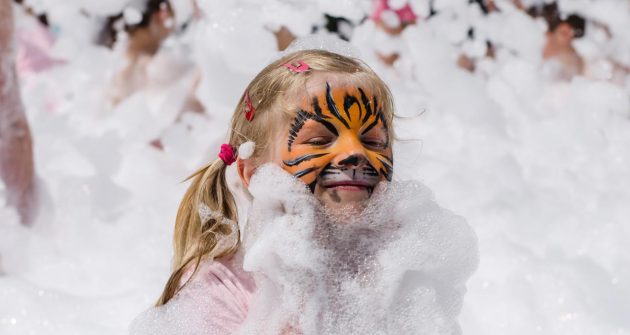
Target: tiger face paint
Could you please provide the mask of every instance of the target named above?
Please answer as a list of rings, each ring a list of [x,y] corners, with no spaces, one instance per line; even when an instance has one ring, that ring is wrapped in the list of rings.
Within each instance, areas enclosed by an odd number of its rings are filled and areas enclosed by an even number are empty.
[[[308,101],[304,101],[299,107],[296,115],[289,128],[286,140],[286,144],[281,153],[283,168],[304,182],[316,195],[327,194],[332,201],[358,200],[368,198],[376,184],[382,180],[391,180],[393,171],[392,151],[389,139],[389,126],[377,97],[369,90],[358,86],[344,85],[333,87],[329,82],[325,82]]]

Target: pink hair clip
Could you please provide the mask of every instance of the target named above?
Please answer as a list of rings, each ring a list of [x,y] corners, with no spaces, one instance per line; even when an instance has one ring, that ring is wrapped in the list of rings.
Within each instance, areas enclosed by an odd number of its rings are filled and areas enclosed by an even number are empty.
[[[284,64],[283,66],[287,67],[290,71],[297,73],[300,73],[308,71],[310,69],[309,65],[304,62],[300,60],[295,63],[296,64],[288,63]]]
[[[255,110],[251,102],[248,91],[246,90],[244,94],[244,99],[245,101],[247,106],[245,108],[245,116],[246,120],[250,121],[250,123],[253,119]]]
[[[229,144],[222,144],[221,147],[220,152],[218,156],[225,164],[229,166],[230,165],[236,161],[236,156],[233,147]]]

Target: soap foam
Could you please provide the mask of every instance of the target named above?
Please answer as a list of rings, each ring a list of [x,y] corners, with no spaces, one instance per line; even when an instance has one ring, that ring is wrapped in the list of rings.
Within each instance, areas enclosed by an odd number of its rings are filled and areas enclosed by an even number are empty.
[[[390,334],[413,333],[451,334],[459,332],[457,316],[461,308],[465,282],[477,265],[476,237],[463,219],[437,206],[429,189],[417,182],[403,182],[381,183],[363,209],[355,211],[354,215],[341,215],[320,205],[303,185],[278,167],[269,165],[259,169],[252,179],[250,186],[254,201],[244,238],[244,269],[253,273],[258,288],[241,334],[276,334],[291,328],[298,329],[304,334]],[[268,190],[274,188],[273,197]]]

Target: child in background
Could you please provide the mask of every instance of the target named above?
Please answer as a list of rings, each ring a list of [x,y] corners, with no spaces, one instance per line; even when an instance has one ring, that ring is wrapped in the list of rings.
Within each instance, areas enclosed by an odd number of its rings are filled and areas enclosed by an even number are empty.
[[[392,65],[400,58],[400,54],[397,49],[397,40],[405,28],[416,23],[418,18],[408,2],[403,7],[396,9],[391,8],[388,0],[373,0],[373,9],[370,18],[375,24],[379,31],[387,35],[379,38],[392,40],[384,43],[377,40],[376,44],[380,44],[381,49],[377,50],[377,55],[381,61],[387,65]]]
[[[370,206],[369,201],[378,188],[389,184],[393,175],[393,128],[394,110],[392,96],[386,84],[369,68],[358,60],[321,50],[306,50],[288,54],[262,70],[247,87],[233,114],[228,142],[222,145],[218,158],[197,172],[180,205],[175,225],[173,271],[155,309],[146,312],[132,324],[132,334],[218,334],[247,333],[294,334],[306,334],[311,328],[296,315],[289,315],[309,305],[308,296],[266,304],[267,299],[280,293],[273,291],[264,277],[257,277],[253,268],[247,269],[247,255],[252,256],[248,264],[256,266],[256,257],[273,260],[276,256],[266,257],[268,247],[257,245],[257,251],[247,251],[240,239],[243,221],[238,217],[246,203],[237,203],[226,179],[226,169],[235,163],[242,188],[251,191],[245,245],[253,245],[247,234],[248,229],[278,228],[271,236],[283,241],[271,245],[294,244],[298,242],[291,229],[308,224],[308,215],[297,216],[292,227],[282,228],[288,216],[303,211],[314,202],[338,216],[336,223],[343,222],[349,213],[359,213]],[[255,204],[282,197],[304,199],[304,202],[284,202],[272,206],[282,219],[272,222],[260,222],[267,213]],[[297,190],[272,181],[269,186],[260,186],[273,166],[298,185]],[[359,271],[347,260],[335,265],[351,272]],[[286,253],[280,252],[272,265],[282,263],[281,258],[297,252],[299,248]],[[292,291],[300,291],[301,279],[291,279]],[[362,237],[353,233],[351,239],[341,243],[351,245]],[[287,272],[270,270],[283,279],[291,278]],[[280,305],[289,301],[297,303],[284,311]],[[448,303],[451,309],[460,310],[456,299]],[[272,305],[277,310],[274,317],[266,315]],[[469,266],[461,266],[467,277],[473,269]],[[429,322],[448,324],[439,316]],[[388,218],[380,222],[389,222],[392,213],[381,213]],[[304,254],[318,253],[306,246]],[[457,237],[448,243],[457,245]],[[316,275],[328,275],[323,270]],[[318,318],[323,314],[311,312]],[[249,321],[249,328],[241,328]],[[444,217],[437,213],[433,218]]]
[[[150,84],[150,79],[148,68],[165,40],[170,36],[174,28],[175,13],[168,0],[148,0],[139,2],[140,9],[133,7],[126,9],[131,13],[135,13],[137,22],[129,23],[123,13],[108,18],[98,40],[99,44],[113,48],[119,38],[120,30],[128,34],[126,49],[127,66],[113,78],[109,94],[113,104],[117,105],[125,99]]]
[[[583,75],[585,68],[584,60],[574,47],[574,41],[579,38],[583,37],[585,33],[586,23],[585,19],[576,14],[564,15],[560,10],[556,2],[532,7],[527,12],[534,17],[542,17],[548,25],[548,30],[546,34],[546,42],[543,49],[543,59],[546,60],[545,69],[552,78],[560,80],[571,80],[574,76]]]

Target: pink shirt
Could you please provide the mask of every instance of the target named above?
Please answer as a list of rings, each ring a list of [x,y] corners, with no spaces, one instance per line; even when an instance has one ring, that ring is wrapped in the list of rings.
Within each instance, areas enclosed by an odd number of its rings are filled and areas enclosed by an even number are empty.
[[[236,333],[247,317],[250,304],[255,288],[255,283],[252,277],[242,269],[241,257],[237,254],[229,259],[221,259],[201,262],[198,271],[194,276],[166,305],[149,309],[136,318],[130,326],[130,335],[181,334],[227,335]],[[182,279],[183,284],[190,276],[192,269]]]
[[[237,255],[227,259],[219,259],[212,261],[207,261],[201,264],[196,275],[188,285],[195,284],[199,284],[206,289],[207,296],[213,303],[212,309],[207,312],[207,325],[216,328],[216,334],[231,334],[235,332],[244,321],[247,316],[250,302],[255,289],[255,283],[252,277],[242,269],[242,263],[241,258]],[[186,295],[186,287],[180,292]],[[199,291],[194,290],[196,294]]]

